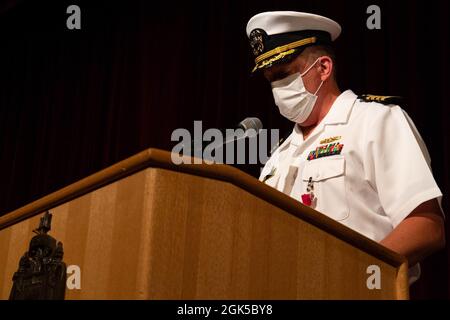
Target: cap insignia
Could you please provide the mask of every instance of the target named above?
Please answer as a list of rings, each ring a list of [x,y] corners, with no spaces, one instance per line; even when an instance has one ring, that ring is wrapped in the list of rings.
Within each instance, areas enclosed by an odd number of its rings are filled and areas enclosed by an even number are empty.
[[[252,49],[254,56],[259,56],[264,50],[264,41],[267,36],[267,34],[264,30],[260,29],[254,29],[250,34],[250,45]]]

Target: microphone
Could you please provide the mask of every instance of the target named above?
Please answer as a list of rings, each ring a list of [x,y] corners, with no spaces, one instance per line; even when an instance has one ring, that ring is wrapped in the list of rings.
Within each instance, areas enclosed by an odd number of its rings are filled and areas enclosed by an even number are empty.
[[[240,128],[246,131],[250,129],[254,129],[258,134],[263,127],[262,123],[260,119],[255,117],[248,117],[240,122],[238,126],[238,128]]]
[[[263,127],[262,123],[260,119],[255,117],[248,117],[243,120],[237,125],[236,129],[226,129],[225,137],[222,136],[223,138],[207,146],[208,149],[220,149],[224,148],[227,144],[237,142],[242,140],[246,138],[255,138],[259,134]],[[192,151],[191,155],[201,158],[203,150],[203,140],[199,144],[194,137],[190,142],[193,147],[191,150],[190,146],[188,149]]]
[[[228,136],[225,138],[225,142],[222,144],[226,144],[232,141],[237,141],[248,137],[251,138],[256,137],[259,133],[260,131],[263,127],[262,123],[260,119],[255,117],[247,117],[238,124],[237,128],[243,130],[245,130],[244,131],[243,135],[237,136],[233,133],[233,134]]]
[[[219,141],[216,144],[208,146],[209,150],[215,150],[216,154],[221,154],[223,160],[223,153],[226,147],[227,156],[226,156],[228,164],[234,163],[235,151],[231,151],[228,155],[228,146],[237,142],[240,143],[247,138],[251,139],[255,139],[261,131],[263,127],[261,120],[255,117],[248,117],[241,121],[238,125],[236,129],[227,129],[224,141]],[[242,155],[236,154],[238,157],[237,164],[243,164],[242,159]],[[215,156],[213,156],[212,159],[207,159],[216,162]],[[228,159],[232,159],[230,163],[228,163]],[[237,150],[241,150],[239,146]],[[230,154],[232,158],[228,158]],[[234,147],[231,148],[234,150]]]

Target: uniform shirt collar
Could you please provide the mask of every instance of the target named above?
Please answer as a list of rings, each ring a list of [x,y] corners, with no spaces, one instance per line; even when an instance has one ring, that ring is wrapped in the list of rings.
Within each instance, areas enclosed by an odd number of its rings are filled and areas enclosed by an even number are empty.
[[[347,123],[349,118],[352,107],[357,98],[357,94],[354,94],[352,90],[346,90],[337,97],[332,106],[327,114],[324,118],[322,122],[324,125],[333,124],[338,124]]]
[[[323,126],[327,125],[338,124],[343,123],[347,123],[354,103],[357,99],[357,95],[351,90],[346,90],[339,95],[334,102],[332,106],[327,114],[321,122],[314,131],[320,131]],[[295,145],[300,145],[303,141],[303,134],[300,127],[297,123],[293,129],[291,134],[282,144],[279,149],[280,151],[286,147],[291,143]]]

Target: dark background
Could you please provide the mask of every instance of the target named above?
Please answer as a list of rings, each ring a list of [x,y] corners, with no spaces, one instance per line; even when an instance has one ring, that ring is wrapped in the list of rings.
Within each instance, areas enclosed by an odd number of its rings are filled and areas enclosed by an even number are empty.
[[[253,65],[245,30],[248,19],[256,13],[269,10],[286,10],[305,11],[325,15],[340,23],[344,29],[336,44],[338,59],[338,79],[342,90],[351,88],[356,94],[402,95],[405,99],[404,108],[414,120],[430,151],[435,177],[444,194],[443,207],[448,213],[450,135],[447,126],[450,120],[447,99],[450,87],[449,78],[450,1],[335,1],[331,0],[301,1],[260,0],[256,1],[90,1],[8,0],[0,3],[0,216],[149,147],[154,147],[170,150],[175,143],[170,141],[172,131],[178,127],[193,131],[193,120],[203,120],[203,128],[232,128],[246,116],[259,116],[266,128],[279,128],[285,134],[293,125],[280,116],[273,102],[269,84],[259,77],[249,76]],[[422,278],[411,287],[412,299],[449,298],[448,260],[449,247],[424,261]],[[66,25],[66,7],[75,3],[81,7],[81,30],[67,30]],[[381,6],[382,30],[367,30],[367,7],[372,4]],[[260,170],[255,166],[242,169],[254,175]]]

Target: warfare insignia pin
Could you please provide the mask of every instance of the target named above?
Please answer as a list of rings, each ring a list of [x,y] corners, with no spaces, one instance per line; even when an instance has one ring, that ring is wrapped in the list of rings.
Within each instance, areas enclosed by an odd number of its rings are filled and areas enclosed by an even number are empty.
[[[254,29],[250,34],[250,45],[252,49],[253,53],[255,57],[261,55],[264,51],[264,42],[267,36],[267,34],[264,30],[260,29]]]
[[[325,139],[321,140],[320,143],[321,144],[326,144],[334,142],[339,140],[343,137],[339,136],[334,136],[336,137],[332,137]]]

